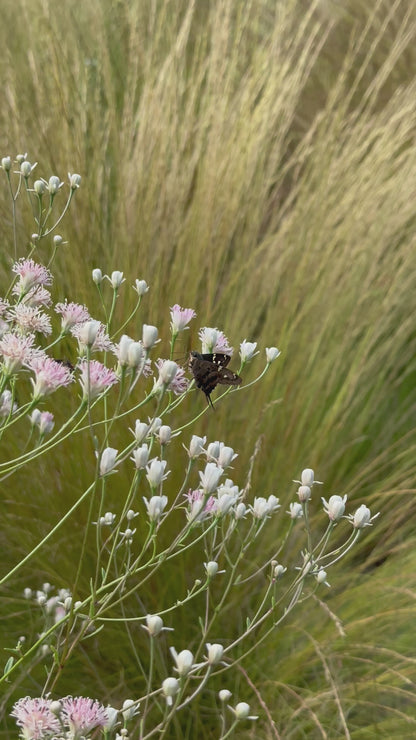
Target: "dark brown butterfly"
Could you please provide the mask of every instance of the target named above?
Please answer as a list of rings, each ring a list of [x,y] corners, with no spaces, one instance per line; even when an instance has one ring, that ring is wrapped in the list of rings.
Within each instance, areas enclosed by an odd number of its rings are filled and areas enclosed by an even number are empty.
[[[231,359],[230,355],[218,353],[210,354],[203,354],[193,351],[190,354],[189,366],[194,378],[196,386],[204,392],[208,403],[214,409],[210,396],[211,393],[218,384],[236,386],[241,384],[242,378],[230,370],[226,367]]]

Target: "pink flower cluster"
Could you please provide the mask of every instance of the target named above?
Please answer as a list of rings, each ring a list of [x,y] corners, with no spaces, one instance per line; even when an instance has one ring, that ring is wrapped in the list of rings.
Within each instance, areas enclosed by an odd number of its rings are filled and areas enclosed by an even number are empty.
[[[60,701],[54,702],[47,698],[32,698],[28,696],[17,701],[10,715],[16,719],[16,724],[22,729],[21,737],[33,740],[42,740],[56,736],[62,737],[62,730],[71,732],[71,737],[79,737],[97,728],[105,726],[110,720],[107,711],[100,702],[88,698],[67,696]]]

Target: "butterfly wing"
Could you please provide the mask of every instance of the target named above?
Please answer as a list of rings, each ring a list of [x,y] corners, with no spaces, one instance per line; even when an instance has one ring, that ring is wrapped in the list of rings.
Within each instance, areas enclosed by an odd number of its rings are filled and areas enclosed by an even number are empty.
[[[213,354],[202,354],[195,352],[191,352],[190,363],[190,368],[194,378],[196,386],[205,393],[208,403],[213,406],[210,395],[218,384],[237,386],[243,381],[239,376],[226,368],[226,366],[231,359],[230,355],[217,353]]]
[[[234,386],[240,385],[243,379],[235,373],[230,370],[226,368],[221,367],[218,371],[218,384]]]

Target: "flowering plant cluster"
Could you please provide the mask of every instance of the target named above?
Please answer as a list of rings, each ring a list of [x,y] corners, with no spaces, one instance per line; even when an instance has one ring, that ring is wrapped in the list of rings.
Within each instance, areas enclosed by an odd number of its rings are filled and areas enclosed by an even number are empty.
[[[304,469],[298,482],[297,497],[284,512],[275,492],[252,496],[250,482],[256,454],[252,457],[245,485],[241,486],[232,478],[232,465],[238,454],[226,443],[186,432],[202,413],[212,413],[207,405],[181,429],[174,425],[175,411],[196,389],[188,370],[174,361],[176,339],[196,317],[195,310],[174,304],[170,309],[170,336],[165,348],[156,326],[145,323],[125,334],[124,328],[137,326],[137,315],[150,286],[142,278],[134,279],[130,289],[135,302],[121,327],[114,327],[115,303],[127,280],[119,269],[105,276],[100,268],[93,269],[92,280],[102,305],[102,321],[73,297],[53,299],[53,262],[64,240],[54,233],[80,184],[79,175],[69,175],[69,196],[58,216],[54,209],[63,184],[57,176],[30,182],[34,167],[24,154],[16,158],[16,173],[10,157],[1,160],[13,202],[23,188],[35,202],[36,232],[32,235],[29,255],[18,257],[15,243],[11,285],[0,301],[0,436],[19,431],[20,451],[16,459],[0,459],[0,479],[8,478],[25,464],[44,457],[61,442],[84,432],[89,440],[84,452],[95,462],[95,476],[76,502],[37,546],[0,581],[6,583],[75,516],[84,500],[90,502],[85,536],[93,534],[96,545],[96,565],[89,591],[82,591],[78,582],[85,546],[74,571],[72,588],[55,589],[47,582],[38,590],[26,587],[23,596],[39,616],[39,637],[30,644],[22,637],[5,666],[2,680],[11,682],[43,660],[47,676],[40,696],[19,698],[12,710],[22,738],[38,740],[45,738],[149,738],[161,734],[192,705],[192,701],[220,678],[224,685],[217,693],[219,738],[230,737],[241,721],[258,719],[245,701],[232,702],[227,676],[238,664],[243,646],[250,652],[261,627],[263,639],[280,627],[299,601],[327,582],[328,572],[351,548],[374,518],[363,504],[352,514],[345,516],[346,495],[322,499],[328,526],[317,538],[310,524],[310,506],[316,481],[312,468]],[[137,658],[137,669],[142,675],[142,692],[133,699],[120,700],[120,709],[84,697],[56,697],[55,684],[74,650],[92,635],[104,642],[107,628],[124,622],[127,631],[136,625],[147,647],[147,659]],[[231,591],[260,576],[264,587],[243,629],[224,634],[219,625]],[[191,552],[196,569],[186,593],[168,595],[154,614],[151,583],[166,578],[167,569]],[[222,330],[203,326],[199,332],[201,355],[233,355],[233,348]],[[176,627],[183,607],[192,609],[200,626],[178,652],[167,635]],[[260,566],[250,554],[271,521],[275,533],[279,517],[281,540],[266,549]],[[244,386],[222,390],[217,402],[229,393],[239,393],[261,379],[280,354],[276,347],[268,347],[258,377]],[[65,392],[75,401],[73,413],[63,423],[55,426],[54,399]],[[258,354],[256,342],[242,340],[239,349],[239,375]],[[108,496],[119,488],[118,475],[122,470],[131,482],[115,509],[106,511]],[[289,557],[292,533],[300,526],[304,532],[304,546],[295,565]],[[347,536],[332,549],[329,538],[343,519]],[[52,239],[52,254],[46,267],[38,255],[47,238]],[[172,462],[182,459],[184,472],[178,484],[172,474]],[[61,356],[62,341],[72,347],[70,360]],[[120,431],[130,423],[130,435],[126,444]]]

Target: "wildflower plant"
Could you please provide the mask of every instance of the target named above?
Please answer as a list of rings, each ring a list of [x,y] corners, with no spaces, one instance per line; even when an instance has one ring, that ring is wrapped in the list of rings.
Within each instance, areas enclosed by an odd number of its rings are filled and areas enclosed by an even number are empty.
[[[233,466],[238,455],[228,443],[191,433],[199,417],[213,411],[201,403],[187,368],[174,361],[177,337],[197,318],[194,309],[170,306],[170,337],[159,337],[158,327],[139,322],[141,305],[152,285],[114,269],[106,276],[99,267],[92,271],[92,288],[98,292],[103,314],[97,317],[74,295],[62,296],[54,283],[53,268],[64,239],[55,233],[82,181],[79,175],[70,175],[67,187],[57,176],[33,181],[34,166],[25,155],[1,159],[15,213],[17,197],[25,190],[32,204],[36,227],[27,256],[19,256],[15,232],[10,286],[0,301],[1,324],[0,437],[15,436],[20,451],[14,459],[0,458],[0,480],[11,479],[16,471],[38,459],[46,460],[55,447],[82,434],[84,454],[94,463],[95,475],[74,503],[30,553],[1,578],[2,586],[25,573],[25,565],[47,548],[52,537],[76,518],[85,500],[89,505],[80,559],[75,565],[71,587],[56,589],[47,582],[37,591],[27,584],[22,597],[38,615],[38,637],[29,645],[23,638],[6,661],[1,681],[16,685],[42,661],[46,677],[38,697],[20,697],[11,711],[22,738],[158,737],[189,710],[196,698],[221,684],[217,702],[218,738],[230,737],[244,721],[257,721],[245,699],[250,687],[240,687],[242,696],[232,698],[233,676],[243,656],[250,656],[258,644],[283,626],[292,610],[327,582],[332,566],[346,555],[375,518],[364,504],[346,516],[347,495],[322,498],[324,527],[317,531],[311,525],[310,508],[319,504],[313,469],[304,468],[288,512],[284,511],[275,492],[251,491],[250,481],[257,456],[253,455],[244,485],[233,480]],[[107,630],[113,625],[129,633],[136,627],[148,657],[131,652],[140,692],[133,699],[120,697],[119,707],[105,707],[97,698],[58,695],[57,683],[71,656],[92,635],[105,646]],[[255,343],[245,339],[239,344],[241,386],[222,391],[216,402],[245,391],[262,379],[280,353],[276,347],[267,347],[262,356]],[[260,579],[262,585],[246,618],[224,633],[222,618],[230,593]],[[165,596],[155,614],[152,584],[173,580],[178,561],[192,557],[193,569],[188,589],[179,595],[164,589]],[[199,330],[200,352],[233,355],[233,348],[222,329],[204,326]],[[174,631],[184,608],[192,610],[196,623],[186,645],[179,645]],[[81,583],[87,539],[95,538],[95,566],[88,590]],[[115,326],[115,304],[120,291],[130,291],[131,309],[120,326]],[[64,393],[72,400],[72,414],[58,425],[54,405]],[[257,377],[244,385],[244,370],[251,361],[259,363],[264,356]],[[182,405],[189,417],[185,424],[175,424],[175,412]],[[292,534],[300,529],[304,540],[293,556]],[[183,472],[179,484],[171,473],[175,462],[182,461]],[[107,499],[116,490],[117,510],[107,511]],[[72,348],[70,360],[62,360],[63,341]],[[125,491],[119,482],[121,473],[130,480]],[[262,559],[259,565],[254,555],[261,541]],[[333,545],[334,528],[343,529]],[[268,528],[274,536],[263,536]]]

